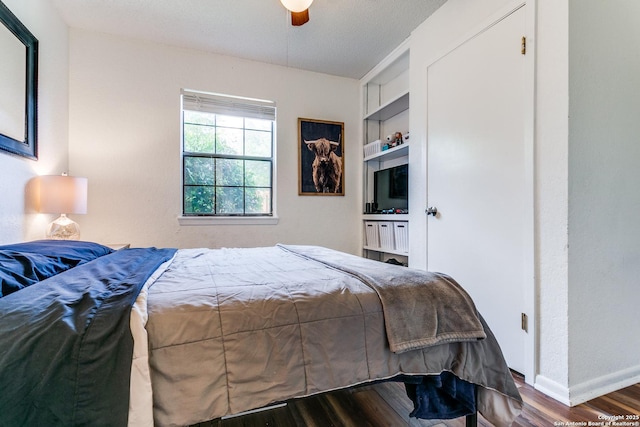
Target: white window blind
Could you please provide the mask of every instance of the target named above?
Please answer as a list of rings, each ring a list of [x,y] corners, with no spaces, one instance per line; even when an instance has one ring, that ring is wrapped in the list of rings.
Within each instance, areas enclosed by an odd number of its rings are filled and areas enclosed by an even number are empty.
[[[182,90],[182,95],[183,109],[187,110],[207,112],[217,114],[228,115],[269,120],[275,120],[276,112],[276,107],[275,103],[271,101],[210,93],[198,92],[186,90]]]

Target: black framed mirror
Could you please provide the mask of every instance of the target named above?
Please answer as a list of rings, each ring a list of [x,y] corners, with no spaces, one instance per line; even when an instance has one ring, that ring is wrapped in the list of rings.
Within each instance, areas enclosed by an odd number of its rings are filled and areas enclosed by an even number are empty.
[[[0,26],[0,70],[0,150],[37,160],[37,88],[38,66],[38,41],[33,35],[7,7],[4,3],[0,0],[0,22],[4,25]]]

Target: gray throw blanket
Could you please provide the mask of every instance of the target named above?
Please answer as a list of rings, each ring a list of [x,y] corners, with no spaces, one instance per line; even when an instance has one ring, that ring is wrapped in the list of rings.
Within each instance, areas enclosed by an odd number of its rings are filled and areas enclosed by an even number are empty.
[[[355,277],[376,291],[381,301],[384,314],[386,331],[391,351],[397,353],[449,342],[472,341],[487,338],[479,318],[475,305],[468,294],[451,278],[443,274],[430,272],[392,265],[320,247],[280,245],[280,247],[305,258],[319,262]]]

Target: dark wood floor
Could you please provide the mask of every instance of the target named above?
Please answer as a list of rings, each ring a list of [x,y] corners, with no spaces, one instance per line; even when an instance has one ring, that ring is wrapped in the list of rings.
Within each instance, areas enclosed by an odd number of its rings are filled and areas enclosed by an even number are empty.
[[[400,426],[423,427],[428,426],[465,427],[464,418],[445,422],[411,419],[407,416],[412,409],[412,402],[407,398],[402,384],[389,382],[360,387],[292,401],[285,406],[239,417],[202,423],[197,427],[296,427],[300,426],[317,427],[391,427]],[[571,408],[565,406],[535,390],[516,376],[516,382],[525,403],[524,411],[512,425],[525,427],[567,426],[567,422],[596,422],[603,421],[598,416],[640,416],[640,383]],[[480,416],[478,425],[485,426],[492,426]],[[631,420],[635,424],[640,426],[640,420]]]

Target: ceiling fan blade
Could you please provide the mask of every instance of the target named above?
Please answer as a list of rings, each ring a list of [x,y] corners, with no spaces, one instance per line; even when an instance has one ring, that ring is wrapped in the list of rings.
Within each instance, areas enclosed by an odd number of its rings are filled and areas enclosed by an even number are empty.
[[[291,22],[293,26],[300,26],[304,24],[309,21],[309,10],[308,8],[300,12],[291,12]]]

